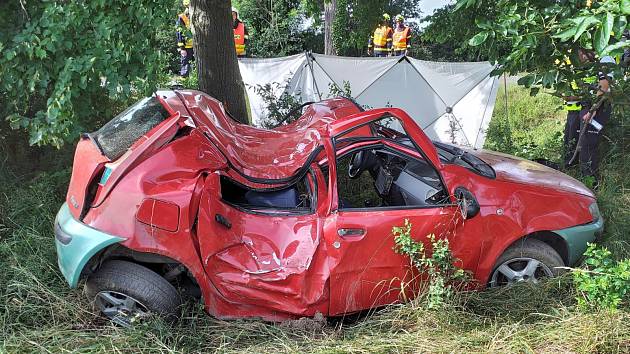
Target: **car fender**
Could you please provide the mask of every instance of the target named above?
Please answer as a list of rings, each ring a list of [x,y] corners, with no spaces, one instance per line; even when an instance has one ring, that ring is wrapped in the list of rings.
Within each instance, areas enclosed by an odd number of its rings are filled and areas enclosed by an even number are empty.
[[[76,220],[71,213],[67,203],[64,203],[58,213],[55,222],[55,240],[58,257],[58,266],[67,282],[71,288],[75,288],[77,285],[82,272],[85,266],[92,257],[105,248],[114,244],[125,241],[124,238],[109,234],[90,227]]]

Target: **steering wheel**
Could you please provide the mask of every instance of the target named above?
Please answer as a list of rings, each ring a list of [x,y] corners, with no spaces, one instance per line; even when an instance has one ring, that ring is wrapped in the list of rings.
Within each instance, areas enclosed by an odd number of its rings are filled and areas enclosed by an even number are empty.
[[[365,164],[364,159],[364,151],[359,151],[355,153],[354,153],[349,164],[348,169],[348,176],[352,179],[358,178],[365,168],[364,165]]]

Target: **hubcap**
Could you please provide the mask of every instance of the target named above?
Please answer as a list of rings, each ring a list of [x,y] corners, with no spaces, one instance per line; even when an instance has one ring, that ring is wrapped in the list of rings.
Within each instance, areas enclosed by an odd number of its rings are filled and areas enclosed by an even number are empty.
[[[494,272],[491,279],[490,286],[493,287],[508,285],[521,282],[529,282],[536,283],[541,279],[545,277],[552,277],[553,273],[550,268],[541,262],[535,259],[527,257],[521,257],[508,260],[500,265]]]
[[[149,313],[148,309],[140,302],[132,297],[122,293],[113,291],[100,291],[95,298],[95,302],[98,309],[113,322],[124,327],[129,327],[133,323],[143,317],[146,317]]]

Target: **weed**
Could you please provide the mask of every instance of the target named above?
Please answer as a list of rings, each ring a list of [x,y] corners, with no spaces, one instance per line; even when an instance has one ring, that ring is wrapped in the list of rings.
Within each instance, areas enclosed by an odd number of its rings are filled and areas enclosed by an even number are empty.
[[[435,235],[431,234],[427,236],[428,243],[431,247],[431,251],[427,250],[423,242],[416,241],[411,235],[412,229],[412,224],[406,218],[404,226],[397,226],[392,228],[392,232],[395,242],[395,252],[409,257],[411,265],[422,274],[427,276],[421,280],[427,285],[426,302],[426,306],[430,309],[443,308],[448,301],[452,299],[455,293],[455,284],[460,284],[467,279],[467,274],[461,269],[453,265],[457,260],[453,257],[449,247],[448,239],[444,238],[436,239]]]
[[[575,269],[573,272],[573,277],[576,287],[579,292],[577,299],[579,307],[583,309],[598,309],[615,310],[619,308],[622,303],[630,298],[630,259],[626,259],[619,261],[615,261],[612,257],[611,252],[607,249],[594,244],[590,244],[585,254],[586,258],[584,262],[586,268],[582,269]]]

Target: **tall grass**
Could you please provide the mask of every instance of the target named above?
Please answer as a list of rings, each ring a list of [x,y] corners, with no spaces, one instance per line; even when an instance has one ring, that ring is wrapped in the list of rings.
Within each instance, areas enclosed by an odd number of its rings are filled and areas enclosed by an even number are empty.
[[[63,199],[70,169],[25,177],[12,175],[11,166],[4,164],[0,169],[0,352],[49,352],[53,353],[109,351],[116,352],[307,352],[328,353],[351,352],[444,352],[473,353],[477,352],[602,353],[630,353],[630,311],[583,313],[575,309],[575,292],[568,277],[547,282],[538,287],[523,286],[475,293],[463,293],[444,310],[430,311],[417,302],[390,306],[353,321],[306,321],[297,326],[290,323],[280,325],[251,320],[221,321],[208,316],[199,305],[190,305],[181,321],[173,325],[154,319],[130,329],[115,327],[95,315],[80,290],[69,290],[57,269],[52,228],[54,216]],[[629,176],[627,146],[619,145],[623,139],[611,134],[627,134],[618,127],[610,133],[614,146],[607,143],[602,186],[597,195],[608,224],[604,242],[621,255],[627,257],[630,193],[626,180]],[[553,159],[560,155],[550,147],[558,145],[554,134],[562,128],[562,114],[555,111],[557,101],[543,97],[529,98],[522,90],[511,89],[510,129],[514,151],[536,143],[543,157]],[[501,117],[502,108],[498,105],[490,131],[494,132],[504,121]],[[502,148],[496,134],[490,133],[487,145]]]

